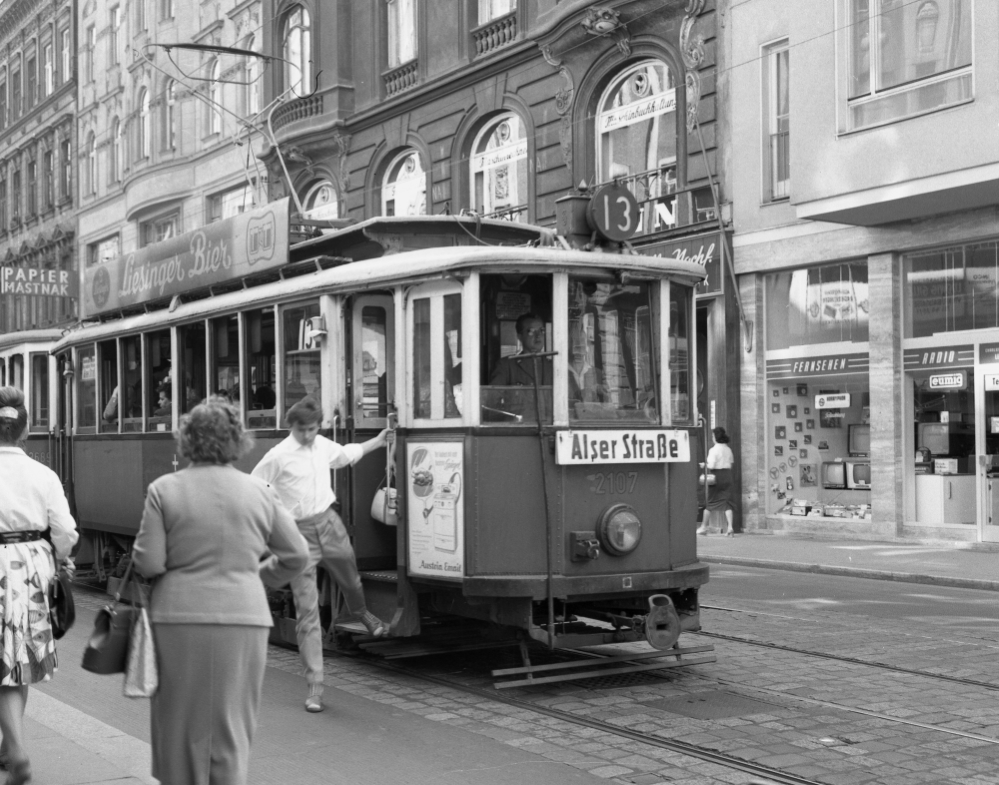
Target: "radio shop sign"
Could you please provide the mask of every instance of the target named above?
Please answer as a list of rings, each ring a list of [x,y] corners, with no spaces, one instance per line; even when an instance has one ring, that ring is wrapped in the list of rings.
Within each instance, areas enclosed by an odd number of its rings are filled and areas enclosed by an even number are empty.
[[[69,271],[61,270],[18,267],[1,267],[0,272],[0,295],[25,295],[64,298],[77,296],[77,276]]]
[[[151,245],[103,264],[85,269],[82,309],[84,318],[153,300],[180,294],[283,265],[287,262],[289,246],[289,199],[281,200],[168,240]]]

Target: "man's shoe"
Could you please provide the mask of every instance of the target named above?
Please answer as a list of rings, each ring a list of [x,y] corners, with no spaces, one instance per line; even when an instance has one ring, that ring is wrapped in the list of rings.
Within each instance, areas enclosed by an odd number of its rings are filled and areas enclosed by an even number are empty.
[[[306,712],[315,713],[321,712],[325,709],[322,701],[323,684],[314,684],[310,686],[310,691],[305,703]]]
[[[377,617],[365,610],[360,615],[361,621],[368,631],[371,636],[377,638],[383,637],[388,631],[387,626]]]

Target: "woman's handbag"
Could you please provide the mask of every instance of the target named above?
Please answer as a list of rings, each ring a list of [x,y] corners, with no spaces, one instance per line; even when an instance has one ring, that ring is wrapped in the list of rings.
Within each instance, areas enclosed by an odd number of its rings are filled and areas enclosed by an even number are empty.
[[[127,664],[128,646],[131,629],[139,615],[142,605],[135,607],[122,605],[119,600],[132,572],[132,563],[130,563],[125,575],[116,592],[113,605],[105,605],[97,614],[94,624],[94,630],[84,652],[82,664],[83,669],[95,673],[104,675],[124,672]]]
[[[131,629],[123,692],[126,697],[148,698],[154,695],[158,687],[158,673],[153,635],[146,608],[138,607],[139,614]]]
[[[699,485],[705,486],[703,485],[711,486],[716,484],[716,478],[715,474],[711,473],[702,473],[698,479]]]
[[[57,640],[61,639],[73,625],[75,621],[75,606],[71,586],[71,580],[66,569],[61,567],[57,571],[50,583],[48,592],[49,608],[49,617],[53,638]]]
[[[393,487],[395,446],[394,440],[386,449],[386,472],[382,485],[376,492],[372,502],[370,513],[372,519],[390,526],[397,526],[398,522],[397,501],[397,489]]]

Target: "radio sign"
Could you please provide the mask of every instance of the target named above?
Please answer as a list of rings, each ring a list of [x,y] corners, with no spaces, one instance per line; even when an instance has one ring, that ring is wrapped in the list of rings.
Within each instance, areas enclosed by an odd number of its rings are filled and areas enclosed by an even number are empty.
[[[690,452],[688,432],[677,430],[573,430],[556,432],[556,464],[561,465],[571,465],[617,463],[657,463],[686,462],[690,460]]]
[[[815,408],[820,410],[825,409],[830,409],[849,408],[851,401],[851,394],[847,393],[831,393],[829,394],[820,394],[815,396]]]
[[[932,390],[961,390],[966,388],[967,377],[964,371],[930,375],[929,380],[929,388]]]

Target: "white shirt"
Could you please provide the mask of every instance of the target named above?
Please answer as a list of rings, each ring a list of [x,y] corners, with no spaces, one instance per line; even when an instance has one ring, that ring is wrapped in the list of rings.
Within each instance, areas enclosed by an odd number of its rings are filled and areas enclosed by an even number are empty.
[[[734,463],[734,455],[727,443],[715,443],[708,452],[706,463],[707,469],[731,469]]]
[[[2,492],[0,507],[0,532],[30,531],[43,531],[51,528],[51,538],[57,563],[68,557],[79,536],[61,483],[57,475],[51,469],[27,456],[21,448],[12,446],[0,446],[0,485]]]
[[[328,509],[337,500],[331,486],[330,470],[355,464],[364,454],[362,447],[357,444],[341,445],[321,435],[317,435],[311,446],[303,446],[290,434],[286,439],[267,452],[250,474],[262,479],[274,488],[283,504],[297,521],[314,516]]]

